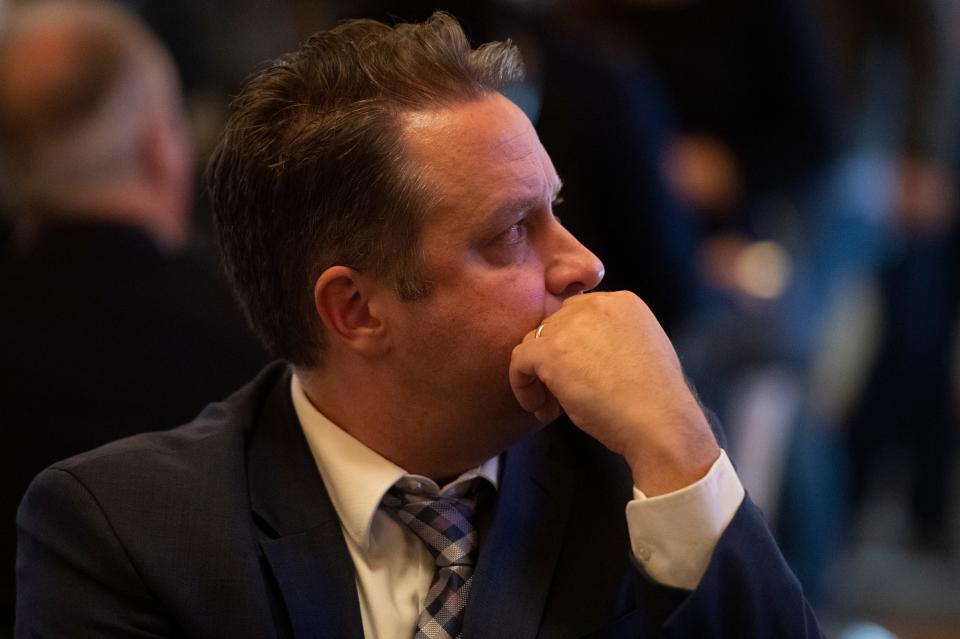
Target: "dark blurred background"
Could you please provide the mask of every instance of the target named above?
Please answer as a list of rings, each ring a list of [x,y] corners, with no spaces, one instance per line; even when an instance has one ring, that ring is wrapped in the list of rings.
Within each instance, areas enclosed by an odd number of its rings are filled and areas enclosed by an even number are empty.
[[[339,20],[367,16],[389,22],[420,20],[441,8],[460,19],[474,43],[509,38],[521,47],[527,67],[526,81],[508,94],[532,119],[565,184],[558,215],[606,264],[605,290],[631,289],[646,300],[667,328],[702,399],[722,417],[742,480],[764,512],[831,636],[858,639],[960,637],[960,473],[956,470],[960,406],[960,226],[956,223],[960,166],[960,6],[955,0],[501,0],[497,1],[129,0],[122,3],[140,15],[171,51],[182,84],[193,176],[199,175],[230,101],[249,71]],[[158,353],[131,355],[130,346],[154,328],[138,323],[90,348],[91,332],[57,301],[24,300],[22,288],[36,290],[37,232],[17,199],[0,192],[1,330],[9,333],[0,356],[4,377],[0,414],[5,464],[13,465],[27,444],[55,460],[58,442],[96,446],[100,441],[66,435],[81,427],[60,417],[41,445],[15,434],[31,431],[31,413],[56,414],[64,384],[103,375],[110,348],[122,348],[125,358],[161,362]],[[162,375],[216,396],[242,381],[264,360],[231,302],[204,302],[224,294],[226,284],[212,282],[192,300],[153,299],[152,303],[184,310],[177,322],[230,336],[219,352],[180,345],[162,347],[175,361],[168,365],[115,365],[120,375],[142,390]],[[44,277],[66,281],[64,300],[91,287],[122,291],[107,272],[129,270],[116,259],[102,270],[78,267],[95,249],[61,238],[61,244],[45,250]],[[159,267],[171,292],[206,270],[196,265],[215,259],[207,204],[195,185],[189,209],[189,249],[200,262]],[[187,420],[203,401],[161,411],[178,390],[145,396],[146,414]],[[133,428],[171,425],[129,418],[99,440]],[[134,322],[100,306],[96,326]],[[0,0],[0,23],[28,1]],[[4,517],[12,530],[13,495]]]

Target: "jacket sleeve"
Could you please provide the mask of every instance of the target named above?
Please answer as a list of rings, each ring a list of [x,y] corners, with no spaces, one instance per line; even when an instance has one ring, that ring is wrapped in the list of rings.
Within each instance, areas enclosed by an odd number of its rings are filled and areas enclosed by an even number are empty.
[[[798,581],[784,560],[758,508],[746,497],[717,544],[706,572],[695,590],[689,593],[669,615],[662,627],[664,636],[674,638],[699,637],[717,639],[822,639],[823,635]],[[641,575],[642,589],[657,588]]]
[[[141,637],[171,637],[179,634],[159,612],[162,608],[146,586],[96,498],[78,478],[66,470],[53,467],[44,471],[34,479],[21,504],[17,515],[18,547],[16,567],[17,590],[15,633],[17,638],[86,636],[96,638]]]

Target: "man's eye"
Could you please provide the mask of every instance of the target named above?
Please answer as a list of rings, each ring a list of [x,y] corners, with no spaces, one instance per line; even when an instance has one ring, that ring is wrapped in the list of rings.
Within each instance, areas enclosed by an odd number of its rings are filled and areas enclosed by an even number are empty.
[[[525,239],[527,232],[527,228],[523,221],[521,221],[512,225],[499,236],[498,240],[504,244],[511,245],[519,243]]]
[[[529,231],[526,219],[522,219],[508,227],[493,238],[485,247],[484,255],[491,264],[504,265],[514,264],[525,259],[529,249],[528,236]]]

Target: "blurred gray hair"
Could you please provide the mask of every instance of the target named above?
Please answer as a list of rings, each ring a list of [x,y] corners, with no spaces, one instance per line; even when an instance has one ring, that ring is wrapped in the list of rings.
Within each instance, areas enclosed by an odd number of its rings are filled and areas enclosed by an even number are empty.
[[[0,34],[0,175],[5,178],[4,190],[20,205],[66,206],[76,195],[91,192],[108,183],[130,177],[142,168],[144,137],[147,123],[160,112],[172,112],[181,117],[182,107],[175,67],[164,46],[135,15],[110,2],[94,0],[43,0],[12,8]],[[30,77],[18,64],[17,45],[45,33],[66,34],[66,43],[60,59],[39,70],[51,72],[44,77]]]

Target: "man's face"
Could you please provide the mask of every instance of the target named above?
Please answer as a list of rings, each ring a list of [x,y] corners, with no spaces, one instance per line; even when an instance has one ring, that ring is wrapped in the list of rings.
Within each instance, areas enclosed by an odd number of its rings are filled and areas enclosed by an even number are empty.
[[[559,224],[552,211],[561,183],[529,120],[508,100],[497,93],[479,100],[405,117],[404,132],[411,160],[422,172],[439,202],[425,214],[422,235],[425,277],[432,283],[431,293],[421,301],[399,302],[391,310],[397,360],[410,404],[440,413],[422,416],[424,425],[444,419],[456,420],[446,428],[452,446],[462,445],[465,433],[493,454],[537,426],[518,405],[507,382],[511,350],[567,297],[596,287],[604,273],[600,261]],[[474,426],[482,431],[464,433]]]

